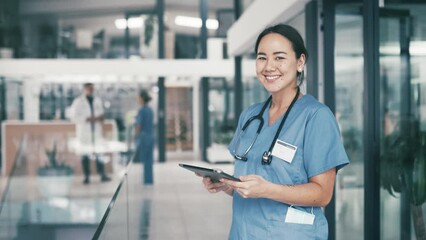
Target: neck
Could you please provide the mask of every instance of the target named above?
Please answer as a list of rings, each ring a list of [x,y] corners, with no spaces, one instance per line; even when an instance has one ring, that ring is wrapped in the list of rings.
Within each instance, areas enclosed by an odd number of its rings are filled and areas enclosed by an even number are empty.
[[[272,94],[272,98],[271,109],[286,109],[289,107],[297,92],[297,87],[292,87],[288,89],[287,89],[284,91],[282,91],[275,93]],[[299,95],[300,97],[300,92]]]

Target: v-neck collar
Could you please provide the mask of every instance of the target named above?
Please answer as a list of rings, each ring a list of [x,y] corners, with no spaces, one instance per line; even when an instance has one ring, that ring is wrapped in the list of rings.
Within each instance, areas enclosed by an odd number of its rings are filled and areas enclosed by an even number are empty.
[[[284,116],[286,112],[283,113],[274,123],[270,124],[269,123],[269,117],[270,105],[272,104],[272,100],[270,104],[267,108],[266,108],[262,116],[265,121],[265,127],[270,128],[271,128],[278,124],[277,123],[281,122],[281,121]],[[294,109],[294,108],[301,100],[305,98],[308,94],[304,94],[301,98],[297,99],[295,103],[294,102],[293,111]]]

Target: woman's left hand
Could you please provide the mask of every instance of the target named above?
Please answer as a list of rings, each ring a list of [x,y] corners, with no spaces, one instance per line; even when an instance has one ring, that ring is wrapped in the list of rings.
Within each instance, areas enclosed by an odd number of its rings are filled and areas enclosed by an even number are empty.
[[[263,177],[256,175],[249,175],[245,176],[241,176],[238,178],[242,181],[240,182],[225,179],[221,179],[220,181],[227,184],[227,185],[231,187],[236,191],[244,198],[259,198],[264,196],[265,195],[265,191],[270,183],[270,182],[266,181]]]

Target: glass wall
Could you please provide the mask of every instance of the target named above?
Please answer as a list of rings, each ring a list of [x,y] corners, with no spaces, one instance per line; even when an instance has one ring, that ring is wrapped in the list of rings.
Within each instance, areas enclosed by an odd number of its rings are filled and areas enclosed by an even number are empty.
[[[233,160],[232,156],[229,153],[227,147],[233,136],[235,128],[234,99],[234,78],[209,78],[209,104],[208,108],[209,114],[209,118],[208,122],[210,131],[209,138],[210,145],[207,149],[208,160],[211,162],[229,162]]]
[[[359,239],[363,234],[364,212],[364,174],[363,139],[363,106],[364,102],[363,95],[364,88],[363,63],[363,24],[362,15],[354,14],[360,6],[343,4],[336,7],[335,30],[336,41],[335,50],[335,78],[336,90],[335,94],[336,102],[336,110],[335,114],[338,121],[346,151],[350,160],[350,164],[346,167],[337,175],[336,188],[336,239]]]
[[[395,1],[385,1],[380,4],[378,28],[379,38],[379,75],[378,84],[379,102],[375,102],[373,98],[364,98],[364,91],[374,86],[373,81],[364,87],[364,79],[372,76],[366,76],[364,62],[364,40],[363,9],[362,0],[357,4],[336,4],[335,27],[335,52],[336,116],[340,126],[345,147],[351,161],[350,165],[339,174],[336,189],[336,239],[363,239],[359,236],[370,236],[368,232],[364,233],[364,224],[370,213],[364,211],[365,207],[364,202],[365,187],[369,182],[364,183],[364,148],[367,143],[363,141],[364,131],[364,107],[373,105],[378,106],[376,122],[367,122],[367,124],[380,126],[380,167],[379,171],[380,185],[374,190],[380,193],[380,202],[370,203],[380,207],[380,221],[376,223],[382,239],[425,239],[426,189],[426,138],[424,132],[426,128],[426,107],[422,95],[426,94],[424,83],[426,73],[421,66],[426,63],[426,48],[425,19],[426,4],[421,4],[417,1],[408,1],[414,4],[399,4]]]
[[[426,120],[425,116],[426,112],[424,96],[426,92],[425,84],[426,74],[422,67],[426,62],[426,35],[424,30],[426,26],[425,21],[426,4],[407,5],[397,4],[389,4],[385,3],[385,7],[382,11],[380,16],[380,90],[381,100],[380,104],[381,142],[381,190],[380,194],[381,232],[381,239],[425,239],[426,191],[426,141],[425,132]]]

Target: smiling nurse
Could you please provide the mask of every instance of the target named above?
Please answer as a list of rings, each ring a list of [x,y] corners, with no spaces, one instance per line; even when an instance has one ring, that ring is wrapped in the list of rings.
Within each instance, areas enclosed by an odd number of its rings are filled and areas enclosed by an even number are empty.
[[[256,70],[259,81],[271,95],[265,102],[252,105],[241,114],[235,134],[228,147],[235,160],[235,175],[243,182],[235,182],[224,179],[219,183],[212,183],[209,178],[203,178],[203,184],[208,191],[214,193],[223,191],[233,197],[233,216],[229,239],[328,239],[328,225],[322,209],[329,203],[333,194],[336,172],[350,162],[342,145],[338,126],[334,116],[327,106],[319,103],[314,97],[300,93],[299,86],[303,80],[304,67],[308,56],[303,40],[297,31],[291,26],[280,24],[266,29],[258,36],[255,47],[256,58]]]

